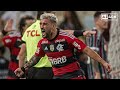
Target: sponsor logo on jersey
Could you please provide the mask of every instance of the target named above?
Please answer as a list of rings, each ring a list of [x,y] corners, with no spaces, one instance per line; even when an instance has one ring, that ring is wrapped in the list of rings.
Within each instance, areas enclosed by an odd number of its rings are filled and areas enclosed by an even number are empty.
[[[32,36],[32,37],[39,36],[41,35],[39,34],[38,30],[28,30],[27,33],[27,37]]]
[[[55,43],[60,42],[62,42],[66,40],[64,39],[57,39],[55,42]]]
[[[48,50],[47,45],[44,49],[44,50]]]
[[[58,44],[56,48],[59,52],[62,51],[64,51],[63,46],[65,45],[59,44]]]
[[[67,60],[66,56],[61,56],[63,57],[53,58],[49,57],[50,62],[51,60],[52,65],[62,64],[66,62]]]
[[[52,51],[53,53],[54,49],[54,45],[50,45],[50,51]]]

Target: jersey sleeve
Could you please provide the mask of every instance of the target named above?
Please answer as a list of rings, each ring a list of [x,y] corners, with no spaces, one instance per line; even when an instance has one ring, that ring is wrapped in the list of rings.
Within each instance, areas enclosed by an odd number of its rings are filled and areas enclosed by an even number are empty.
[[[9,47],[13,46],[12,45],[13,39],[9,36],[4,36],[2,40],[2,41],[4,45],[4,46]]]
[[[42,41],[41,39],[38,43],[36,52],[35,53],[36,56],[44,57],[45,56],[45,52],[43,51],[41,43]]]
[[[86,46],[85,42],[84,44],[83,41],[79,40],[79,39],[72,35],[71,35],[67,38],[68,40],[68,42],[70,46],[70,48],[75,48],[79,51],[77,52],[82,52]]]

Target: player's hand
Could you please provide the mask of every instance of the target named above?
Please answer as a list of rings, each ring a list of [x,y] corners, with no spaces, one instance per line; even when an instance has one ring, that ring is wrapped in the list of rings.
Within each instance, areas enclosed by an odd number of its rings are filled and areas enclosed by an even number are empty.
[[[96,31],[86,30],[84,33],[83,31],[83,35],[87,37],[91,37],[89,36],[96,34]]]
[[[9,19],[6,23],[5,27],[4,28],[5,32],[9,32],[12,31],[13,21],[13,19]]]
[[[103,65],[109,74],[112,70],[111,65],[106,62],[103,64]]]
[[[22,68],[17,68],[14,72],[17,77],[21,77],[24,73],[21,69]]]

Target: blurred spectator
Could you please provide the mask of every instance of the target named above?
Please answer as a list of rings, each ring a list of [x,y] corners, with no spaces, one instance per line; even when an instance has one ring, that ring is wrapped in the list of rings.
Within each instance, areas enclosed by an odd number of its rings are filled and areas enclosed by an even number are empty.
[[[60,24],[59,26],[60,28],[66,30],[64,29],[68,30],[66,29],[71,30],[82,30],[83,28],[83,26],[79,20],[79,19],[76,12],[74,11],[64,11],[64,18],[63,16],[64,19]]]
[[[18,69],[18,58],[17,57],[20,50],[21,44],[22,44],[21,40],[21,36],[23,33],[25,29],[26,31],[26,29],[31,22],[31,18],[32,20],[35,19],[30,17],[32,16],[27,16],[22,18],[20,24],[19,22],[20,28],[23,28],[20,30],[12,30],[13,22],[13,20],[11,19],[8,20],[3,31],[1,33],[6,36],[4,36],[1,38],[3,45],[9,48],[10,52],[11,59],[9,63],[9,68],[8,66],[9,70],[7,79],[18,79],[18,77],[16,77],[15,73],[14,75],[14,71],[17,67]],[[22,22],[25,21],[25,23]]]
[[[3,22],[5,21],[0,18],[0,31],[3,30],[5,22]]]
[[[24,16],[28,15],[34,17],[36,16],[36,11],[6,11],[1,15],[1,19],[6,22],[7,20],[12,19],[13,19],[13,23],[12,30],[18,30],[17,25],[18,24],[20,19]]]
[[[14,21],[12,28],[12,30],[17,30],[16,26],[17,22],[17,20],[18,16],[17,18],[18,11],[5,11],[3,15],[2,14],[1,19],[5,21],[5,22],[10,19],[13,19],[13,23]]]
[[[3,55],[5,51],[5,47],[1,46],[0,47],[0,79],[6,79],[8,75],[8,66],[9,62]]]

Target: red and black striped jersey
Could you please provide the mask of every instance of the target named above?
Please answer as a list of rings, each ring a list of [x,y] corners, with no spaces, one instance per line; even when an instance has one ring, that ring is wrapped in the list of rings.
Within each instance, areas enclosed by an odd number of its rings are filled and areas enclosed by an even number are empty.
[[[80,69],[80,67],[77,60],[73,57],[74,53],[73,54],[73,49],[75,48],[79,51],[77,52],[82,52],[82,51],[86,46],[83,42],[74,36],[67,33],[63,31],[59,30],[58,31],[58,32],[55,38],[51,40],[46,40],[48,39],[44,38],[39,41],[37,50],[35,54],[37,56],[43,57],[46,54],[48,57],[53,67],[53,71],[55,76],[57,76],[65,74],[69,72],[72,72]]]
[[[2,40],[4,44],[4,46],[8,47],[10,51],[10,57],[11,59],[9,65],[9,69],[11,72],[12,73],[13,72],[14,74],[14,70],[18,68],[18,61],[17,57],[19,53],[21,44],[22,44],[21,41],[21,37],[20,33],[13,33],[11,34],[10,34],[6,36],[4,36]]]

